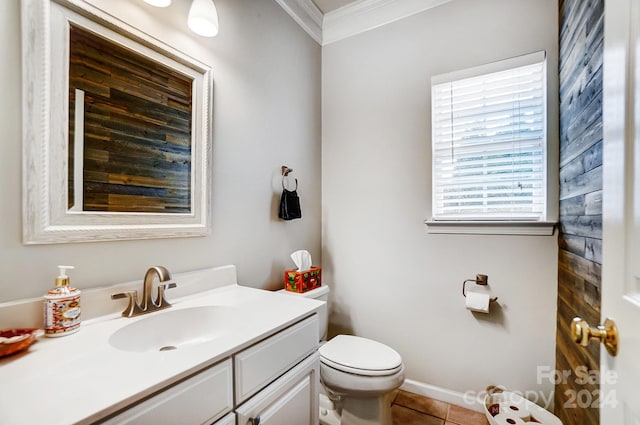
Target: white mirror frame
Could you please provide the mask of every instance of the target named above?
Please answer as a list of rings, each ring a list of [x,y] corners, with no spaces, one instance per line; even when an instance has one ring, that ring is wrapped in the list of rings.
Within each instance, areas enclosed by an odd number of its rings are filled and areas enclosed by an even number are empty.
[[[211,149],[211,130],[212,74],[210,66],[185,54],[138,30],[82,0],[22,0],[22,41],[23,95],[23,243],[36,244],[201,236],[210,233]],[[69,22],[89,29],[140,54],[193,78],[191,205],[191,213],[146,213],[76,212],[67,209],[68,187],[68,144]]]

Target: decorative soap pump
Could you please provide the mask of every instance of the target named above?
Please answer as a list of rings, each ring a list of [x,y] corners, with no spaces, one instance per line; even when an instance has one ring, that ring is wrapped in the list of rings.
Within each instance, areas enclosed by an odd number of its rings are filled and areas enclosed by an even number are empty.
[[[51,337],[65,336],[78,331],[81,323],[80,296],[81,291],[69,286],[70,280],[66,273],[67,270],[75,268],[72,266],[67,266],[59,265],[59,274],[55,281],[55,287],[48,291],[44,298],[44,321],[45,335]]]

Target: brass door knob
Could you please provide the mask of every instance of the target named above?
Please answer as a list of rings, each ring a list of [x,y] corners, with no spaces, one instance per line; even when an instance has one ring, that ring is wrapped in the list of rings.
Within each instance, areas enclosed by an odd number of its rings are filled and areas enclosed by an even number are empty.
[[[616,356],[618,349],[618,331],[614,321],[608,318],[605,320],[604,324],[597,327],[592,327],[583,319],[576,317],[571,321],[571,334],[574,341],[579,344],[586,347],[592,339],[598,340],[605,345],[605,347],[610,355]]]

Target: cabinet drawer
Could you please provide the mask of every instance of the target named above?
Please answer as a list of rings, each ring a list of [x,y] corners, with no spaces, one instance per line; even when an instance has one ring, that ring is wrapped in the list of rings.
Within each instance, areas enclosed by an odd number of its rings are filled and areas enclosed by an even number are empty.
[[[193,425],[210,424],[232,410],[233,406],[232,391],[232,373],[231,360],[228,359],[197,374],[129,408],[123,412],[107,420],[102,424],[117,425],[125,424],[132,425],[167,424],[176,424]]]
[[[236,425],[236,415],[233,413],[229,413],[228,415],[213,424],[214,425]]]
[[[235,367],[235,388],[236,402],[240,404],[281,375],[316,349],[319,345],[318,338],[319,327],[317,314],[312,316],[241,352],[234,357]]]

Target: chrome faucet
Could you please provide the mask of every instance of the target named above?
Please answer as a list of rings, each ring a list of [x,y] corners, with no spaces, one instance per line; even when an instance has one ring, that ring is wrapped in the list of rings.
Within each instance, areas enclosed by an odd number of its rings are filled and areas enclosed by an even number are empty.
[[[143,283],[143,289],[142,300],[139,305],[137,301],[137,291],[133,290],[120,293],[112,294],[111,299],[129,298],[129,304],[122,313],[122,316],[129,317],[133,317],[155,311],[171,307],[171,304],[165,299],[164,294],[166,289],[174,288],[177,286],[175,282],[170,282],[171,276],[168,270],[162,266],[156,266],[148,269],[145,275]],[[157,290],[157,296],[154,302],[152,298],[153,281],[156,274],[160,283]]]

